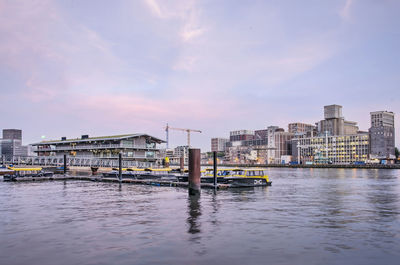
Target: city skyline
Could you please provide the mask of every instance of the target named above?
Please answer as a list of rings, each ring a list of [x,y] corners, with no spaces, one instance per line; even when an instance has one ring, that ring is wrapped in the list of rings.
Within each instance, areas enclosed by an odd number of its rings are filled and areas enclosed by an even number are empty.
[[[395,1],[382,2],[347,0],[303,5],[299,3],[275,3],[262,1],[250,3],[178,1],[142,0],[133,2],[115,1],[112,5],[106,1],[84,2],[42,1],[38,2],[0,1],[0,31],[2,38],[0,46],[0,85],[3,101],[0,107],[2,115],[1,128],[22,128],[24,144],[36,143],[45,135],[46,139],[73,138],[85,134],[96,136],[126,133],[147,133],[165,139],[165,123],[175,127],[201,129],[203,134],[192,134],[192,145],[209,151],[211,137],[229,137],[229,131],[243,129],[263,129],[272,124],[287,129],[287,124],[294,122],[314,124],[323,118],[322,106],[332,104],[343,105],[346,119],[357,122],[361,130],[367,131],[370,126],[370,112],[385,110],[400,114],[399,70],[400,56],[397,50],[400,40],[397,30],[400,23],[397,13],[400,3]],[[174,132],[170,134],[171,146],[186,145],[186,133]],[[396,147],[400,142],[399,133],[396,133]],[[395,123],[400,124],[399,116],[395,115]]]

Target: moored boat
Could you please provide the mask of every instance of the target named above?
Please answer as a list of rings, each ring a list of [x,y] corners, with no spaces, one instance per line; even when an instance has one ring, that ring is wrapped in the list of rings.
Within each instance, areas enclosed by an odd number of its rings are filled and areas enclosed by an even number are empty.
[[[234,187],[236,186],[239,187],[246,187],[267,186],[271,186],[272,182],[270,181],[266,170],[259,168],[249,168],[243,169],[237,168],[239,169],[233,169],[230,176],[224,178],[224,183],[229,184]]]
[[[238,168],[226,168],[222,169],[217,169],[217,183],[222,184],[229,184],[233,186],[242,187],[268,186],[271,186],[272,182],[269,179],[266,170],[258,168],[248,168],[244,169]],[[201,183],[214,183],[214,172],[212,168],[207,168],[203,173],[201,177]],[[182,182],[188,182],[188,175],[183,176],[179,176],[178,180]]]
[[[42,167],[34,168],[22,168],[8,167],[8,169],[12,171],[11,172],[3,177],[4,181],[13,181],[18,179],[16,178],[33,177],[31,178],[42,177],[52,177],[54,173],[43,171]]]

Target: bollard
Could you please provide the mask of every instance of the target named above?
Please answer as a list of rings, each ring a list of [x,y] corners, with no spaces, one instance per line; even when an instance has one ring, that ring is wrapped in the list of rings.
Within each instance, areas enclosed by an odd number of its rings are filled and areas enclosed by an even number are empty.
[[[189,195],[199,196],[200,194],[201,185],[200,180],[200,149],[189,149],[189,178],[188,176]]]
[[[217,188],[217,153],[215,150],[213,153],[213,176],[214,174],[213,178],[214,188]]]
[[[98,167],[92,166],[91,167],[92,175],[96,175],[98,170]]]
[[[184,158],[182,155],[180,158],[180,172],[183,173],[184,171]]]
[[[122,180],[122,154],[120,151],[119,156],[119,176],[118,174],[119,178],[120,183]]]
[[[66,154],[64,154],[64,160],[63,158],[64,162],[63,160],[64,164],[63,168],[64,176],[66,174],[67,164],[66,158]]]

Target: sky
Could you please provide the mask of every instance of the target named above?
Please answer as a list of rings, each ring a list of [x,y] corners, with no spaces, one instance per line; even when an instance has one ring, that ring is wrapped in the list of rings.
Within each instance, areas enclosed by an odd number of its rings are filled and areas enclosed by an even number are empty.
[[[400,0],[301,0],[268,0],[258,1],[212,0],[193,1],[157,0],[113,1],[89,0],[49,1],[0,0],[0,128],[18,128],[23,130],[23,142],[27,144],[41,141],[43,136],[47,139],[74,138],[87,134],[94,136],[133,133],[145,133],[164,139],[166,122],[172,127],[197,129],[203,132],[191,134],[191,146],[210,151],[210,137],[229,137],[229,131],[243,129],[263,129],[272,124],[287,129],[287,124],[293,122],[315,123],[323,118],[323,105],[342,104],[344,117],[348,120],[357,121],[361,130],[369,130],[371,111],[386,110],[396,112],[395,125],[400,124],[400,15]],[[186,145],[186,132],[170,131],[170,146]],[[399,128],[396,130],[396,146],[400,146]]]

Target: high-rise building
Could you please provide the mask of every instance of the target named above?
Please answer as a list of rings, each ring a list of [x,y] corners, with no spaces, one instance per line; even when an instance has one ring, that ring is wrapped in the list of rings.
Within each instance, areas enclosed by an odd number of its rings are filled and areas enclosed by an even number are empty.
[[[28,147],[22,145],[22,131],[17,129],[4,129],[3,132],[3,139],[1,139],[1,155],[4,156],[5,160],[7,161],[11,161],[16,157],[26,157],[28,154]]]
[[[211,151],[214,152],[224,152],[226,148],[226,144],[229,140],[225,138],[212,138],[211,141]]]
[[[371,128],[369,129],[370,139],[370,154],[371,158],[385,159],[389,158],[393,159],[395,154],[395,137],[394,116],[394,112],[382,111],[370,112],[371,118]]]

